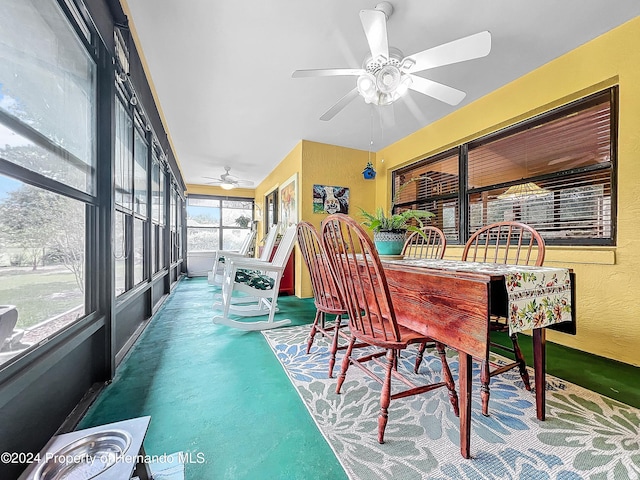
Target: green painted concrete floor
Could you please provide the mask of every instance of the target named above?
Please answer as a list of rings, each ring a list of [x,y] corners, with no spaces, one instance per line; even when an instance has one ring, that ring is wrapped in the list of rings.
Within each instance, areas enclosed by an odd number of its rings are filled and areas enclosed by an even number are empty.
[[[202,278],[186,278],[181,281],[160,309],[138,342],[119,367],[114,381],[106,387],[79,425],[80,429],[145,415],[153,417],[144,445],[148,455],[170,454],[179,451],[189,453],[193,460],[185,465],[185,479],[342,479],[346,476],[260,332],[244,332],[213,324],[211,306],[215,290]],[[548,372],[640,408],[640,369],[547,343]],[[315,311],[312,299],[281,297],[279,301],[280,311],[276,318],[291,318],[293,325],[312,323]],[[530,342],[520,342],[527,359],[531,359]]]

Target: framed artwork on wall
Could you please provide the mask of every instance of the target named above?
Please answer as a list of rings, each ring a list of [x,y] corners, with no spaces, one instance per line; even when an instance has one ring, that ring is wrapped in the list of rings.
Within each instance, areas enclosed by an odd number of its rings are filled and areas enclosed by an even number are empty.
[[[277,224],[278,220],[278,192],[275,188],[273,191],[265,195],[264,208],[264,219],[263,223],[264,227],[264,234],[267,235],[271,225]]]
[[[325,213],[330,214],[339,213],[348,214],[349,200],[349,188],[344,187],[320,185],[314,185],[313,194],[313,213]]]
[[[298,202],[297,179],[297,173],[296,173],[280,185],[278,193],[280,213],[279,218],[284,228],[298,223]]]

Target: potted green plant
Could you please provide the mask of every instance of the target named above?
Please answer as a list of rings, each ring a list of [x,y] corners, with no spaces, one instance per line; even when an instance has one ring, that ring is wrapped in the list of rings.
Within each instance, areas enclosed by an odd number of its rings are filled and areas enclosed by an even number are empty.
[[[406,186],[417,179],[413,178],[399,187],[390,205],[389,214],[381,207],[378,207],[374,213],[368,212],[361,208],[361,214],[364,220],[361,224],[373,231],[373,239],[379,254],[382,255],[397,255],[401,253],[403,247],[407,232],[419,231],[424,225],[423,220],[431,218],[434,214],[428,211],[411,209],[396,213],[392,213],[399,195]],[[416,226],[411,222],[415,220],[417,224]]]
[[[250,222],[251,222],[251,218],[247,216],[241,214],[240,216],[235,219],[235,224],[242,228],[246,228],[248,227]]]

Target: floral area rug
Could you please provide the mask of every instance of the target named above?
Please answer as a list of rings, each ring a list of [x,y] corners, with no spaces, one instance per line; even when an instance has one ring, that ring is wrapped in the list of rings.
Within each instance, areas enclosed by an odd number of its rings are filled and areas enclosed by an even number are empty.
[[[537,421],[534,394],[525,390],[518,373],[513,371],[491,378],[490,417],[482,416],[479,389],[479,365],[474,363],[471,451],[472,459],[462,459],[459,447],[459,419],[453,414],[445,388],[391,402],[384,444],[377,443],[377,425],[380,385],[355,367],[349,369],[341,394],[334,393],[336,380],[327,378],[328,340],[318,334],[310,354],[306,355],[306,341],[310,326],[297,326],[264,331],[264,335],[319,428],[351,479],[548,479],[571,480],[640,479],[640,410],[547,375],[547,421]],[[425,357],[415,382],[439,382],[442,375],[439,358],[430,352]],[[403,353],[398,367],[404,373],[413,371],[414,349]],[[455,377],[458,365],[456,352],[450,351],[447,355]],[[335,375],[339,372],[343,350],[338,353]]]

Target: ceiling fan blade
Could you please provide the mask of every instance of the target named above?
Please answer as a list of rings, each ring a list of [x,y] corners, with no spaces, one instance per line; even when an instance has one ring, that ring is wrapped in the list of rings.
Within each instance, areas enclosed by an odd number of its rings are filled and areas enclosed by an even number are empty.
[[[408,69],[408,73],[414,73],[437,67],[482,57],[488,55],[491,49],[491,34],[487,30],[479,33],[458,39],[406,57],[404,58],[414,60],[415,64]]]
[[[412,82],[409,88],[417,92],[427,95],[451,105],[457,105],[463,100],[466,95],[466,93],[462,91],[434,81],[421,77],[415,75],[411,75]]]
[[[360,16],[362,25],[368,42],[372,57],[375,61],[380,55],[389,60],[389,52],[386,19],[386,15],[383,11],[377,10],[360,10]]]
[[[364,73],[364,69],[352,69],[342,68],[340,69],[319,69],[297,70],[292,73],[292,78],[318,77],[335,76],[358,76]]]
[[[330,120],[345,107],[349,103],[356,98],[359,94],[358,89],[354,88],[344,96],[335,104],[320,117],[320,120],[326,121]]]

